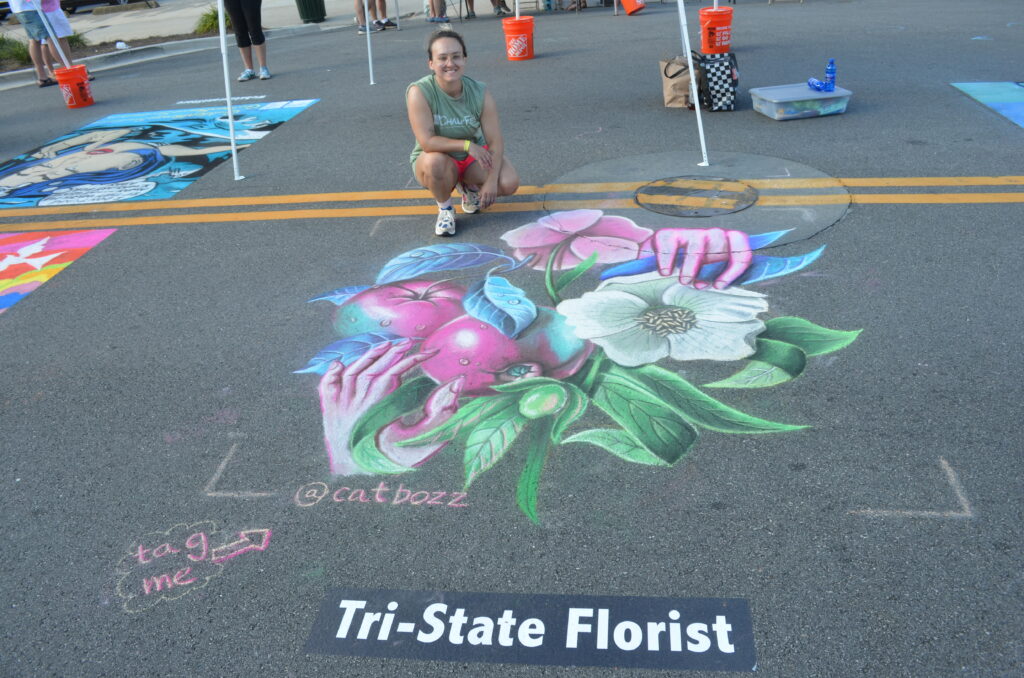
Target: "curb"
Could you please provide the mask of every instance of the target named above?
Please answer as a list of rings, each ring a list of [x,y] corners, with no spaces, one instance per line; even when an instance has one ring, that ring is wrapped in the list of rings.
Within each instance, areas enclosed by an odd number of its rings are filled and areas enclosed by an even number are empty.
[[[95,7],[92,11],[93,15],[99,15],[129,11],[133,11],[161,7],[156,0],[144,0],[137,2],[130,2],[123,4],[108,5]]]
[[[175,41],[119,50],[80,59],[75,63],[87,65],[91,72],[98,72],[178,55],[219,48],[220,42],[219,36],[214,36],[179,41]],[[0,73],[0,91],[26,86],[34,85],[36,80],[34,68],[27,68],[19,70]],[[329,26],[321,27],[312,23],[288,27],[268,29],[265,34],[279,38],[316,32],[329,32],[348,27],[346,26]]]

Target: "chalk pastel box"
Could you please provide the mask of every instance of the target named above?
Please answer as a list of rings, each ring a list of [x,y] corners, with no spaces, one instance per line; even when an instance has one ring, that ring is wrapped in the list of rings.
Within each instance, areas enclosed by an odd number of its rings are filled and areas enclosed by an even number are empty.
[[[775,120],[789,120],[845,113],[852,92],[837,86],[833,92],[823,92],[812,89],[805,83],[754,88],[749,90],[755,110]]]

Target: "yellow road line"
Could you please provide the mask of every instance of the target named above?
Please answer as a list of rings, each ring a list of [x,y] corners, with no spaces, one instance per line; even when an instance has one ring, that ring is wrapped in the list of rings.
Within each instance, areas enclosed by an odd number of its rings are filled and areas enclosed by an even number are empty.
[[[747,184],[737,181],[720,181],[704,180],[685,178],[686,179],[662,180],[652,182],[651,185],[655,187],[669,187],[685,189],[694,189],[742,192],[748,188]]]
[[[405,189],[388,191],[342,192],[197,199],[180,199],[24,208],[0,209],[0,217],[14,217],[115,212],[153,211],[171,209],[264,206],[340,202],[361,202],[403,200],[430,200],[430,194],[424,189]],[[892,178],[824,178],[743,180],[743,182],[761,190],[788,190],[804,188],[881,187],[976,186],[1024,186],[1024,176],[995,176],[991,177],[914,177]],[[589,183],[553,184],[541,186],[521,186],[517,195],[591,194],[632,192],[649,182],[606,182]],[[722,182],[707,182],[716,186]]]
[[[755,188],[762,189],[825,188],[832,187],[899,187],[984,186],[1024,186],[1024,176],[982,176],[980,177],[912,177],[890,178],[789,178],[745,180],[746,183]]]
[[[1024,191],[1014,193],[931,193],[909,194],[864,194],[760,196],[756,205],[761,206],[788,206],[842,204],[849,203],[866,205],[871,204],[952,204],[1017,203],[1024,202]]]
[[[713,209],[734,210],[737,206],[737,201],[727,199],[693,196],[681,196],[646,194],[639,195],[640,204],[685,206],[708,209]]]
[[[280,221],[287,220],[432,215],[437,211],[435,205],[406,205],[342,208],[334,208],[183,214],[44,221],[0,225],[0,232],[11,232],[79,228],[101,228],[177,224],[221,223],[247,221]],[[850,202],[863,205],[880,204],[999,204],[1024,203],[1024,192],[1014,193],[955,193],[764,196],[755,204],[759,206],[781,206],[843,204]],[[632,199],[613,199],[561,200],[497,203],[488,211],[504,213],[533,212],[601,207],[607,209],[639,209]]]

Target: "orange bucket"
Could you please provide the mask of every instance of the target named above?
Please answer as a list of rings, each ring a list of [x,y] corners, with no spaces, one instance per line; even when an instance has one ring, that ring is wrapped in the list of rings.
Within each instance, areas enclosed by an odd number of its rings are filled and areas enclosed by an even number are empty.
[[[733,10],[725,7],[717,8],[710,7],[700,9],[699,14],[701,33],[701,52],[706,54],[725,53],[730,52],[731,34],[731,26]]]
[[[77,65],[69,68],[59,68],[54,70],[63,97],[68,108],[77,108],[89,106],[94,103],[85,65]]]
[[[520,60],[528,60],[534,58],[533,37],[533,16],[524,16],[520,18],[503,18],[502,22],[506,44],[507,59],[515,61]]]
[[[646,5],[645,0],[621,0],[621,4],[627,15],[632,15],[637,13],[644,9]]]

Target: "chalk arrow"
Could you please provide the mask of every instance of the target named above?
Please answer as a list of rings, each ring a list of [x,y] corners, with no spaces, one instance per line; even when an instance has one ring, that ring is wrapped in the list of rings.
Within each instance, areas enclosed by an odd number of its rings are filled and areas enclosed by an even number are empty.
[[[214,549],[212,553],[212,562],[219,563],[234,558],[250,551],[263,551],[268,548],[272,533],[271,529],[240,530],[238,540]]]

